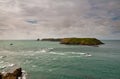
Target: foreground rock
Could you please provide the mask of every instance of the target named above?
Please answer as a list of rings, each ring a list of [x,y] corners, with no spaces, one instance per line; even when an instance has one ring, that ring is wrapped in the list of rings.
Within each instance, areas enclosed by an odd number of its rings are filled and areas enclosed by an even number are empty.
[[[63,38],[60,42],[61,44],[72,45],[96,45],[105,44],[103,43],[99,40],[95,38]]]
[[[0,79],[22,79],[22,68],[17,68],[16,70],[11,73],[8,73],[4,74],[0,73]]]

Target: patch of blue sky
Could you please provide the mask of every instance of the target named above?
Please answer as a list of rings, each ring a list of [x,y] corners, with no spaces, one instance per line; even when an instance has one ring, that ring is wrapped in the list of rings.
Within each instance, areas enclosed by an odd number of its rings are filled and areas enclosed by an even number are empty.
[[[116,16],[111,18],[113,19],[111,20],[116,21],[120,20],[120,16]]]
[[[118,31],[114,31],[111,33],[115,34],[118,33],[116,34],[120,33],[119,29]]]

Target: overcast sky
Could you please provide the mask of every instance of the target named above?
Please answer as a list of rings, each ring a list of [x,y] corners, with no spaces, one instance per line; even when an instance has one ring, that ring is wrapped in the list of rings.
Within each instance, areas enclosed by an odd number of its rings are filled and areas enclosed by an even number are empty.
[[[0,39],[33,39],[51,37],[93,37],[103,39],[120,39],[120,0],[0,0]]]

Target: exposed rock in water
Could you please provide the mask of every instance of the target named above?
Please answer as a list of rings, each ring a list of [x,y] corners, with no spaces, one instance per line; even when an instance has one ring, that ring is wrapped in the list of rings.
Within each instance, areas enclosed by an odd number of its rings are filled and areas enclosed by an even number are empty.
[[[22,75],[22,68],[17,68],[19,69],[17,69],[12,73],[17,77],[21,77]]]
[[[0,79],[2,79],[2,74],[0,72]]]
[[[39,37],[37,40],[38,41],[40,41]]]
[[[99,40],[95,38],[63,38],[60,42],[61,44],[72,45],[91,45],[89,46],[93,45],[92,46],[103,44],[105,43],[103,43]]]
[[[22,68],[17,68],[16,70],[11,73],[8,73],[4,74],[0,73],[0,79],[20,79],[18,78],[22,79]]]

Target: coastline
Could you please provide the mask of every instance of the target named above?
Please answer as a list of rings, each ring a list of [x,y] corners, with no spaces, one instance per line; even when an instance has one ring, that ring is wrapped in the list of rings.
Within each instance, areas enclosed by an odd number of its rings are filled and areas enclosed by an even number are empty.
[[[21,69],[23,68],[16,68],[16,69],[10,72],[11,71],[5,72],[0,72],[0,79],[28,79],[26,78],[27,74],[24,70]]]

